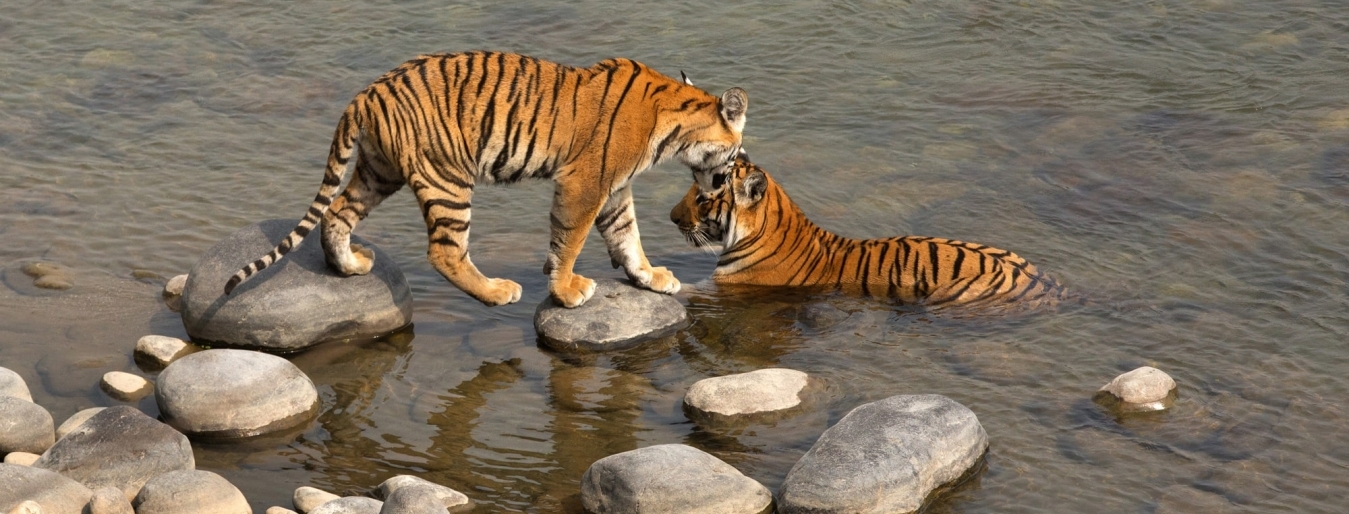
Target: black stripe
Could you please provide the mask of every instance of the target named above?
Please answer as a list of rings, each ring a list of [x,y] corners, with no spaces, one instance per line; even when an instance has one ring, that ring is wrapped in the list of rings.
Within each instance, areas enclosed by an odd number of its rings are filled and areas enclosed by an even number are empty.
[[[682,125],[677,124],[666,137],[662,139],[658,145],[655,153],[652,157],[653,162],[659,160],[663,156],[665,148],[678,137],[679,134],[682,129]]]
[[[428,210],[432,207],[440,207],[455,210],[463,210],[471,208],[471,204],[467,202],[460,202],[443,199],[432,199],[423,203],[424,208]]]

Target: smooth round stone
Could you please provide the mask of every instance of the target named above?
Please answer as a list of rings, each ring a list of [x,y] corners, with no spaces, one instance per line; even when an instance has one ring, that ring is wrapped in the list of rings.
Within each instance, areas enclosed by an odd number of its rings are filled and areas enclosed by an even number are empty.
[[[151,479],[142,487],[132,503],[137,514],[176,514],[186,512],[202,514],[252,514],[251,507],[242,493],[232,484],[217,474],[202,470],[183,470],[162,474]]]
[[[626,514],[757,514],[769,510],[773,497],[765,487],[714,456],[692,447],[680,444],[667,444],[647,447],[605,457],[592,464],[583,475],[581,481],[581,500],[586,511],[595,514],[621,513]]]
[[[0,464],[0,505],[0,509],[26,501],[31,501],[39,505],[44,512],[69,513],[80,513],[89,500],[93,493],[90,489],[78,482],[47,469],[9,464]]]
[[[30,401],[4,395],[0,400],[0,453],[17,452],[24,452],[40,454],[52,446],[55,441],[54,423],[50,414],[42,407]]]
[[[89,514],[135,514],[131,502],[128,500],[120,489],[113,487],[106,487],[94,491],[93,495],[90,499],[87,509]]]
[[[323,504],[341,497],[338,495],[312,487],[307,486],[303,486],[296,489],[292,497],[293,506],[300,512],[308,513],[316,509]]]
[[[447,508],[443,505],[433,489],[425,485],[413,485],[400,488],[392,493],[384,502],[379,514],[448,514]]]
[[[112,371],[104,374],[99,387],[111,397],[121,401],[134,402],[152,393],[154,389],[153,385],[143,377],[120,371]]]
[[[22,377],[12,370],[0,366],[0,396],[5,396],[17,398],[31,402],[32,398],[30,391]]]
[[[391,257],[373,244],[353,235],[352,241],[372,250],[376,256],[371,273],[343,278],[328,267],[321,246],[321,230],[316,229],[295,249],[278,262],[251,277],[226,297],[223,293],[224,285],[234,273],[267,253],[296,226],[296,220],[268,220],[245,228],[229,236],[208,250],[190,272],[181,299],[181,313],[186,330],[193,340],[228,346],[286,352],[299,350],[324,341],[378,337],[395,331],[411,322],[412,297],[406,279]]]
[[[428,481],[419,477],[408,475],[399,475],[387,479],[376,488],[374,495],[389,502],[395,493],[405,488],[415,487],[428,489],[444,508],[456,508],[468,505],[470,501],[467,496],[451,488]]]
[[[688,318],[687,311],[682,304],[671,296],[633,287],[626,282],[613,279],[600,279],[596,281],[596,290],[592,298],[580,306],[570,309],[560,306],[550,296],[537,307],[534,320],[535,329],[547,345],[558,351],[603,351],[627,347],[646,340],[664,335],[686,325]]]
[[[188,278],[188,274],[182,274],[173,277],[167,281],[162,293],[165,296],[170,297],[181,296]]]
[[[82,410],[72,415],[56,429],[56,439],[61,439],[67,434],[76,429],[93,416],[105,409],[105,407],[95,407]]]
[[[4,456],[3,462],[6,464],[10,464],[24,466],[31,466],[40,456],[39,454],[24,452],[11,452]]]
[[[318,396],[314,384],[298,368],[284,358],[255,351],[227,349],[211,349],[189,355],[172,363],[159,375],[156,397],[163,418],[172,426],[188,434],[201,437],[227,439],[247,437],[291,428],[309,421],[318,410]]]
[[[1099,389],[1098,393],[1108,393],[1122,401],[1129,410],[1155,411],[1167,409],[1168,398],[1172,390],[1176,389],[1176,384],[1170,376],[1158,369],[1146,365],[1118,376],[1109,383]]]
[[[697,382],[690,388],[684,399],[685,405],[702,413],[726,416],[771,412],[789,409],[801,404],[800,394],[808,384],[808,374],[799,371],[779,368],[768,368],[745,373],[704,379]]]
[[[826,431],[788,473],[778,493],[777,512],[781,514],[812,513],[900,513],[917,511],[931,492],[942,485],[957,480],[978,462],[988,447],[988,437],[972,411],[942,395],[900,395],[857,407]]]
[[[74,283],[68,270],[61,266],[55,264],[43,262],[34,262],[23,265],[22,271],[35,279],[33,285],[42,289],[63,290],[73,287]]]
[[[379,514],[382,508],[383,502],[372,498],[360,497],[345,497],[327,502],[316,509],[305,514]]]
[[[56,471],[93,489],[115,487],[121,490],[128,499],[133,497],[149,479],[168,472],[195,468],[195,461],[190,443],[183,434],[130,406],[123,405],[106,408],[57,441],[32,467]]]
[[[141,368],[150,371],[160,370],[179,358],[201,350],[201,348],[175,337],[156,335],[148,335],[142,337],[137,341],[134,352],[134,360]]]

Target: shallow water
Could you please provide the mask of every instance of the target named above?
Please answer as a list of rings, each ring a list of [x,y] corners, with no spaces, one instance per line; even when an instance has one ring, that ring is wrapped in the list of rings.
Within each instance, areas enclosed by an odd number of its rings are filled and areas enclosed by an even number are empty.
[[[694,325],[674,336],[623,352],[579,357],[554,354],[537,346],[530,318],[547,287],[539,271],[547,244],[548,183],[481,189],[477,196],[471,248],[485,274],[518,280],[526,289],[520,304],[487,309],[443,281],[425,261],[425,233],[410,193],[397,194],[357,229],[396,258],[415,289],[414,327],[380,342],[326,345],[292,358],[320,387],[322,414],[301,432],[234,445],[196,445],[199,466],[230,478],[260,512],[305,484],[344,494],[361,494],[393,474],[414,473],[466,492],[484,512],[579,512],[579,476],[598,457],[653,444],[682,442],[707,450],[773,489],[819,434],[857,404],[905,393],[942,393],[972,408],[991,437],[985,470],[931,504],[929,512],[1339,512],[1349,485],[1349,432],[1345,431],[1349,324],[1349,208],[1349,4],[1329,1],[910,1],[702,4],[381,2],[349,7],[307,2],[8,2],[0,24],[0,239],[0,364],[19,372],[58,421],[84,407],[111,404],[95,385],[106,370],[138,371],[129,355],[143,334],[185,335],[178,319],[158,298],[160,278],[132,279],[135,268],[167,277],[186,272],[212,243],[252,221],[301,215],[318,187],[333,125],[349,97],[385,70],[419,53],[485,48],[517,51],[580,66],[621,54],[673,75],[681,70],[714,94],[739,85],[751,94],[746,146],[818,223],[849,236],[932,235],[1014,249],[1088,300],[1054,310],[1013,316],[913,312],[848,298],[733,293],[696,283],[712,271],[714,257],[688,249],[666,215],[689,184],[688,171],[670,163],[643,174],[634,190],[648,256],[681,277]],[[771,366],[793,367],[824,379],[819,408],[769,425],[703,431],[679,409],[684,390],[700,378]],[[1169,413],[1115,419],[1089,400],[1094,391],[1117,374],[1147,363],[1178,380],[1181,398]],[[76,286],[65,293],[34,289],[18,267],[36,259],[71,267]],[[589,276],[618,276],[593,233],[578,268]],[[813,323],[800,307],[825,303],[848,314],[833,325]]]

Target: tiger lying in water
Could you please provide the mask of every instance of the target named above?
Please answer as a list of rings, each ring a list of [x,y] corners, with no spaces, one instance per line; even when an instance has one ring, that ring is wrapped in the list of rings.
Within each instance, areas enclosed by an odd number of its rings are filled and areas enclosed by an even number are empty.
[[[942,238],[910,236],[861,240],[837,236],[812,223],[774,180],[742,153],[724,172],[713,173],[713,193],[705,193],[695,184],[672,210],[671,219],[690,242],[705,249],[719,242],[724,245],[712,278],[717,284],[734,284],[836,288],[852,294],[890,298],[906,304],[937,305],[972,305],[1011,302],[1052,303],[1064,293],[1059,284],[1013,253],[991,247]]]

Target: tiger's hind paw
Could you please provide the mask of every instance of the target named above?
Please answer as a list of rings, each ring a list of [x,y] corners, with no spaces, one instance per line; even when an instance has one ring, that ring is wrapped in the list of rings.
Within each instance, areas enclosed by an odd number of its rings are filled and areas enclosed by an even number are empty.
[[[564,279],[567,283],[563,285],[562,280],[556,279],[550,282],[550,292],[555,301],[567,308],[574,308],[580,306],[593,296],[596,286],[593,280],[577,275],[571,275],[570,279]]]
[[[336,271],[343,276],[364,275],[369,273],[373,267],[374,255],[372,250],[364,247],[360,244],[352,243],[350,247],[351,252],[347,258],[341,259],[333,265]]]

